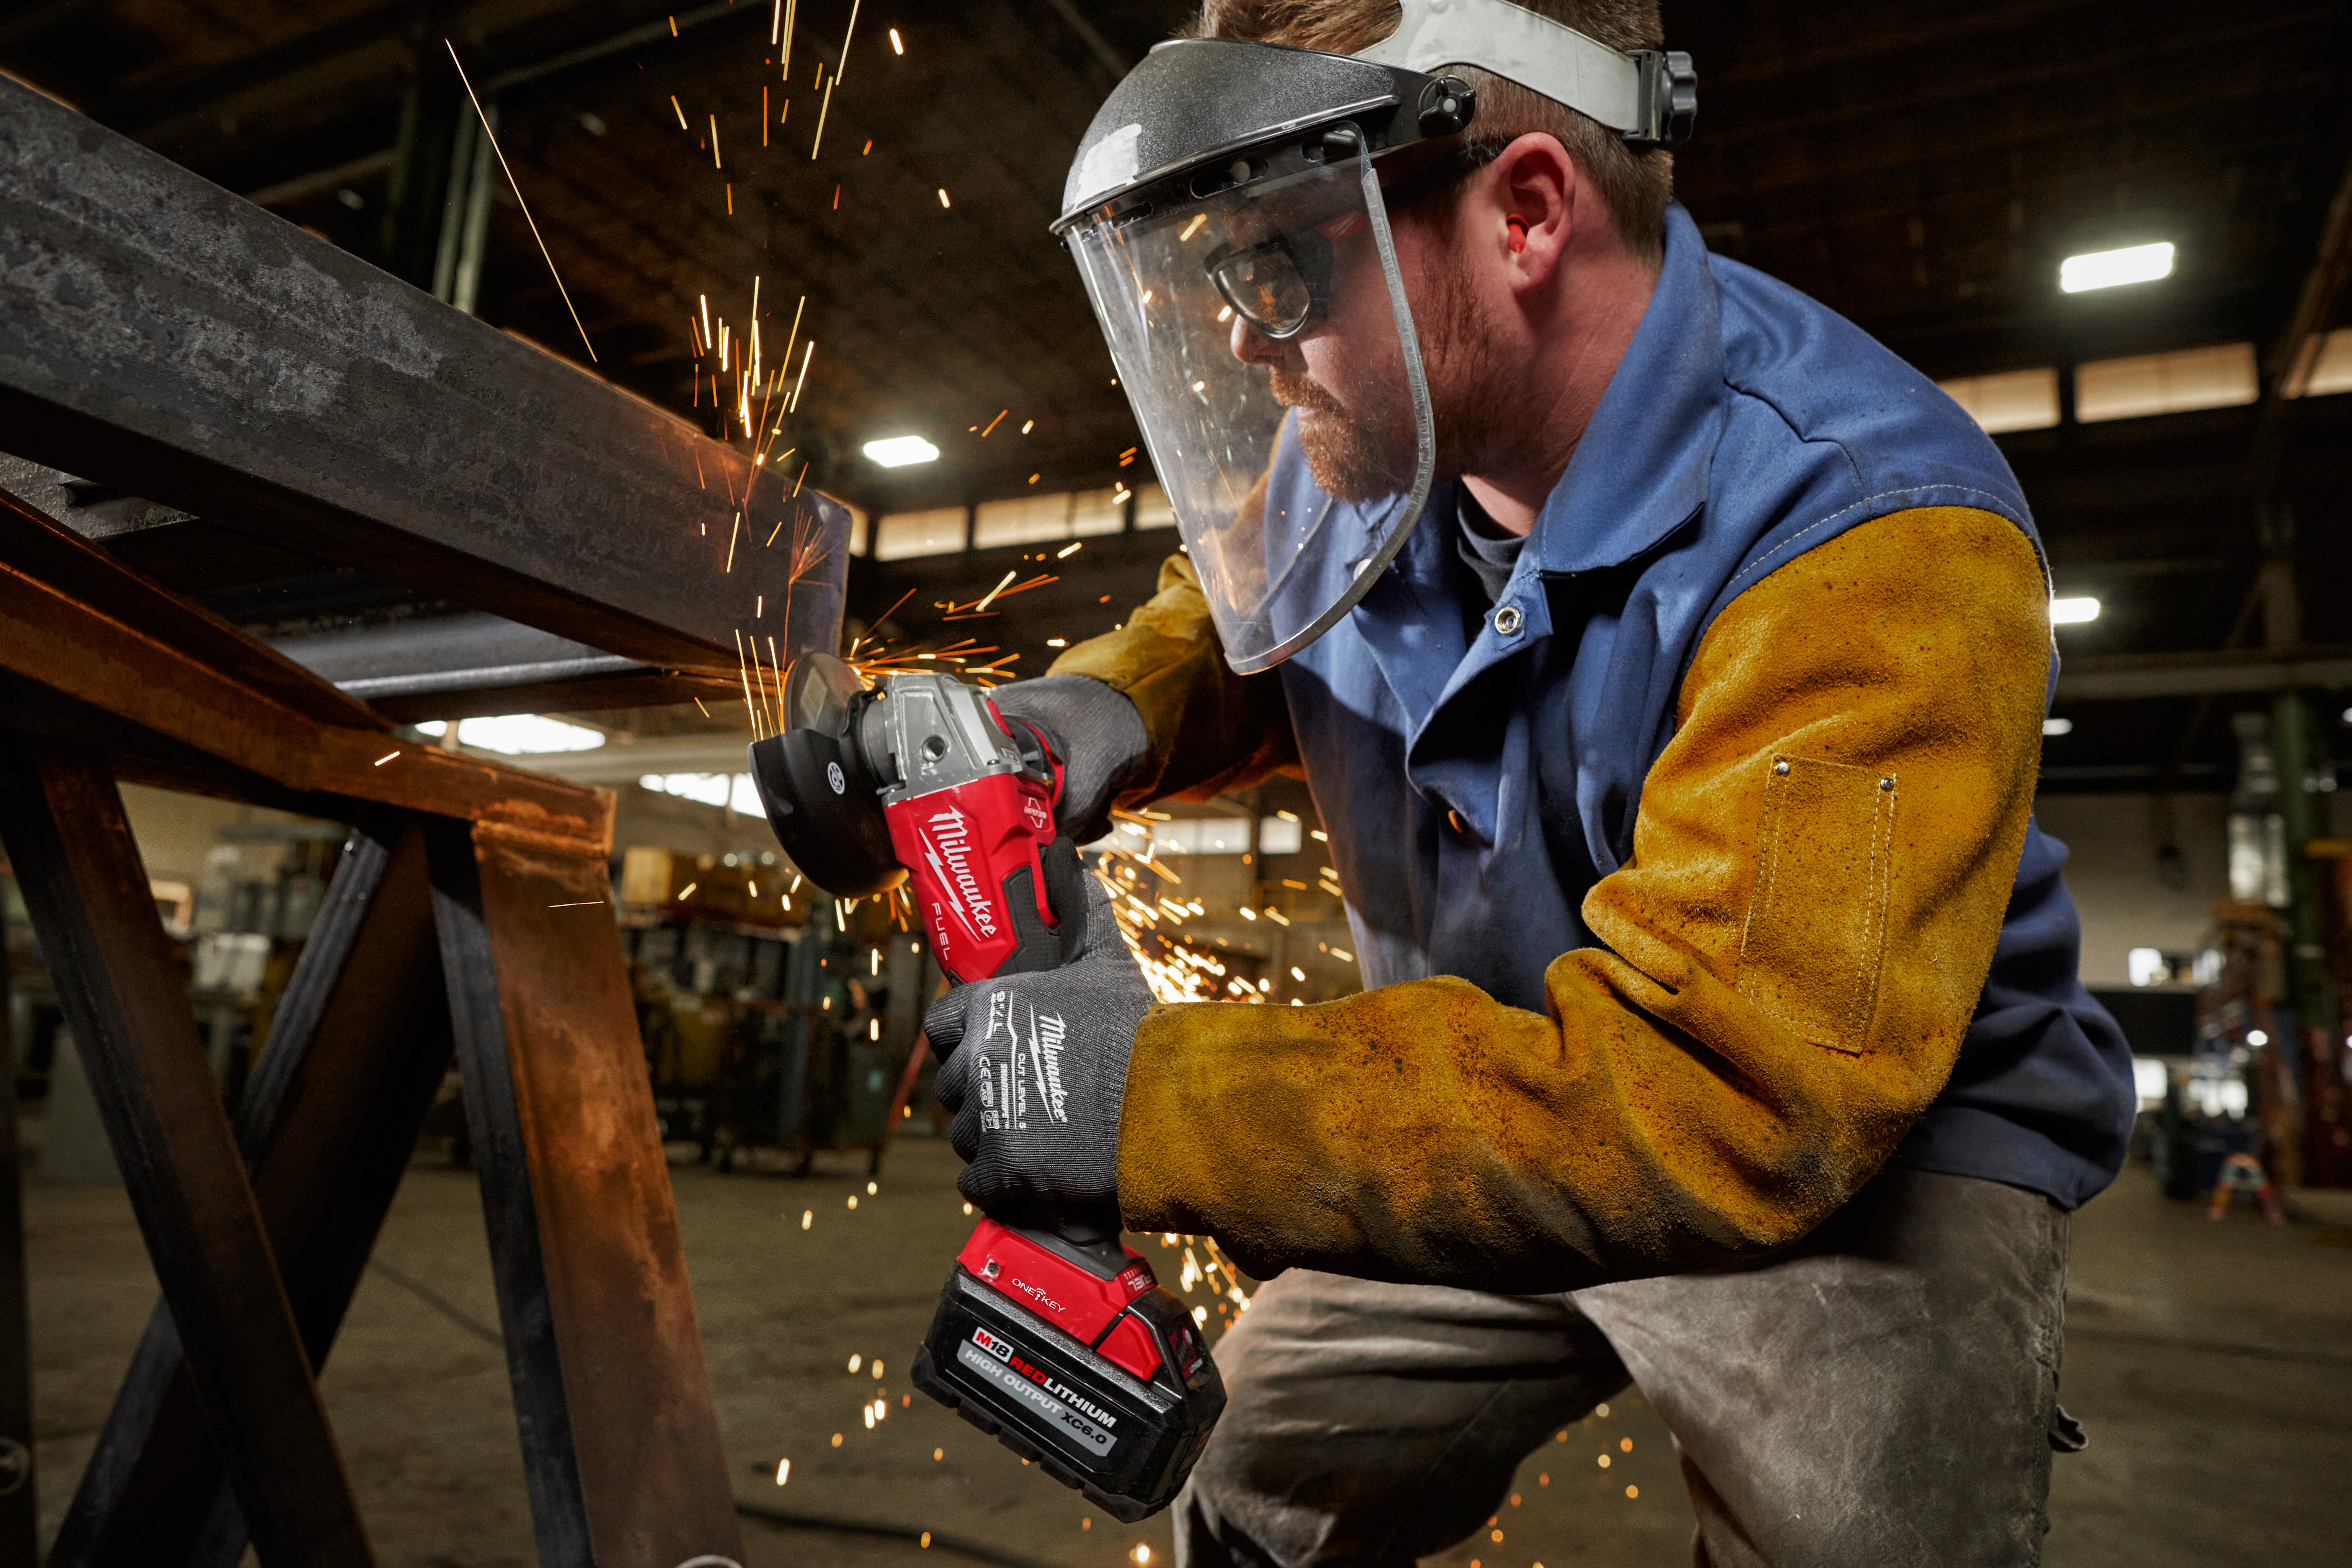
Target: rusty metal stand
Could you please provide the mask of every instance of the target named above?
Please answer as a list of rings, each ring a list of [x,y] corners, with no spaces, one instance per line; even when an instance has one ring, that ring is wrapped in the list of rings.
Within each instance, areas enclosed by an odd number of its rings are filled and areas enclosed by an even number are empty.
[[[0,830],[53,972],[163,1292],[52,1554],[52,1563],[231,1568],[249,1538],[267,1568],[343,1568],[373,1561],[316,1384],[452,1047],[463,1070],[541,1554],[546,1564],[667,1568],[697,1557],[740,1558],[740,1537],[606,882],[612,803],[601,794],[465,757],[400,746],[374,715],[41,516],[0,494]],[[236,798],[350,822],[353,837],[234,1128],[210,1078],[121,803],[119,777]]]
[[[211,1078],[106,756],[92,749],[16,734],[0,741],[0,828],[48,963],[205,1408],[213,1442],[236,1489],[257,1546],[270,1562],[360,1563],[372,1559],[234,1136]]]
[[[380,837],[364,826],[354,830],[246,1096],[236,1129],[262,1217],[312,1367],[322,1366],[443,1071],[449,1048],[420,832],[413,824]],[[246,1526],[204,1426],[204,1413],[167,1306],[157,1307],[51,1553],[52,1564],[204,1563],[233,1568],[246,1543]]]

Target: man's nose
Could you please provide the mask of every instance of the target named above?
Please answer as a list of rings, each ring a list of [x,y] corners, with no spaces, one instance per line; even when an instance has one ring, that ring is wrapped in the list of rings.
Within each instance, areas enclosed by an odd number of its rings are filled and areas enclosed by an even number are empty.
[[[1247,318],[1236,312],[1230,330],[1230,347],[1234,357],[1244,363],[1276,366],[1286,364],[1291,352],[1289,344],[1270,338],[1255,329]]]

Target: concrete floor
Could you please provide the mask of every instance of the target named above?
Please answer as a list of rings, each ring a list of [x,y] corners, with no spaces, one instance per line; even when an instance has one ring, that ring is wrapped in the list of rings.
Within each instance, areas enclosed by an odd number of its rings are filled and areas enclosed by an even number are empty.
[[[953,1157],[940,1142],[912,1137],[896,1148],[878,1194],[866,1194],[862,1162],[843,1161],[806,1181],[679,1171],[679,1206],[739,1499],[800,1518],[789,1526],[746,1520],[747,1568],[974,1560],[964,1541],[1031,1563],[1076,1565],[1169,1559],[1165,1525],[1119,1526],[919,1396],[908,1405],[905,1368],[968,1221],[952,1190]],[[2242,1213],[2220,1225],[2159,1197],[2141,1167],[2078,1218],[2063,1398],[2091,1431],[2089,1449],[2057,1459],[2047,1561],[2059,1568],[2336,1563],[2352,1531],[2352,1226],[2263,1225]],[[420,1163],[410,1174],[322,1384],[383,1568],[523,1568],[535,1563],[476,1192],[467,1173]],[[53,1531],[155,1293],[121,1191],[35,1184],[28,1190],[42,1516]],[[1573,1427],[1528,1460],[1496,1530],[1435,1560],[1454,1568],[1589,1563],[1631,1568],[1687,1563],[1690,1516],[1663,1425],[1632,1397]],[[928,1552],[908,1540],[811,1525],[811,1520],[937,1533]],[[869,1431],[859,1412],[879,1394],[889,1415]]]

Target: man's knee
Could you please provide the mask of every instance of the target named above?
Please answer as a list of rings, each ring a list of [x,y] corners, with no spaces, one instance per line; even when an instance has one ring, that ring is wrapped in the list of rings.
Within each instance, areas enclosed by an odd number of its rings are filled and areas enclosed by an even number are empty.
[[[1180,1564],[1404,1564],[1463,1538],[1497,1507],[1517,1459],[1555,1426],[1622,1386],[1626,1373],[1596,1329],[1559,1303],[1338,1279],[1296,1271],[1270,1283],[1216,1351],[1230,1398],[1219,1428],[1175,1508]]]

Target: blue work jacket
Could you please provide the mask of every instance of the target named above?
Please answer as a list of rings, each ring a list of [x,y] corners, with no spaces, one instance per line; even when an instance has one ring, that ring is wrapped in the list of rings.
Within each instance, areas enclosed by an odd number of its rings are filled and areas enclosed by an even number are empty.
[[[1796,556],[1873,519],[1916,507],[1971,507],[2006,517],[2042,549],[2015,477],[1979,426],[1930,382],[1840,316],[1749,267],[1709,254],[1686,212],[1670,210],[1661,276],[1636,334],[1492,610],[1458,557],[1455,490],[1441,485],[1400,554],[1348,617],[1280,668],[1300,751],[1343,886],[1368,984],[1458,975],[1509,1005],[1544,1011],[1546,969],[1561,952],[1597,944],[1579,912],[1591,886],[1630,858],[1644,778],[1672,735],[1679,686],[1706,631],[1732,599]],[[2126,1041],[2077,978],[2078,916],[2061,879],[2064,847],[2030,826],[1987,984],[1948,1082],[1894,1155],[1896,1164],[2011,1183],[2073,1208],[2105,1186],[2119,1169],[2137,1102]],[[1310,516],[1332,506],[1289,449],[1270,476],[1270,500]],[[1328,551],[1318,591],[1336,592],[1362,550]],[[1375,537],[1383,520],[1339,508],[1331,525]]]

